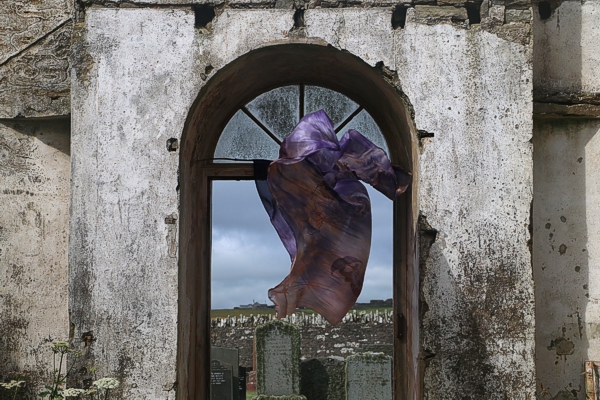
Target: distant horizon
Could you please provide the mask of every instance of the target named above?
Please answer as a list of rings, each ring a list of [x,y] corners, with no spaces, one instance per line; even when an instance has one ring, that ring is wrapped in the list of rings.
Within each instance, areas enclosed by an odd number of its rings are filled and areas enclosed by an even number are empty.
[[[254,301],[250,303],[241,304],[230,308],[211,308],[211,310],[228,310],[238,308],[242,306],[246,306],[256,304],[262,305],[266,304],[269,307],[274,307],[273,303],[270,304],[266,302],[260,302]],[[393,302],[393,298],[389,297],[391,298],[381,299],[370,299],[370,300],[365,302],[365,301],[361,302],[357,301],[355,304],[365,305],[371,303],[371,301],[381,301],[385,302],[388,300],[392,300]]]

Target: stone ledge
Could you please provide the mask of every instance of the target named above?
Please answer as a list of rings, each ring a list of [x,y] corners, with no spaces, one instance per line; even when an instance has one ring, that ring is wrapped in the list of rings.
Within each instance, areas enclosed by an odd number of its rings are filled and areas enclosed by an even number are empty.
[[[595,92],[556,90],[553,91],[548,89],[534,88],[534,93],[533,95],[534,101],[542,103],[551,103],[568,105],[583,104],[600,105],[600,93]]]
[[[589,104],[564,104],[548,103],[534,102],[533,112],[535,117],[539,118],[542,117],[569,117],[592,118],[600,118],[600,106]]]

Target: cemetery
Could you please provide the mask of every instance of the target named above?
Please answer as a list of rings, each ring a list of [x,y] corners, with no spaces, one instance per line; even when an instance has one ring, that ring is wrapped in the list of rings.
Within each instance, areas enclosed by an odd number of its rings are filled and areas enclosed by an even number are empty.
[[[391,400],[393,391],[392,356],[376,352],[358,352],[347,357],[333,356],[325,356],[307,359],[301,356],[301,337],[299,325],[278,320],[271,320],[260,325],[255,329],[253,351],[255,378],[256,400]],[[246,372],[246,368],[239,366],[238,349],[218,347],[213,347],[211,354],[211,400],[246,400],[246,387],[239,385],[239,374]]]

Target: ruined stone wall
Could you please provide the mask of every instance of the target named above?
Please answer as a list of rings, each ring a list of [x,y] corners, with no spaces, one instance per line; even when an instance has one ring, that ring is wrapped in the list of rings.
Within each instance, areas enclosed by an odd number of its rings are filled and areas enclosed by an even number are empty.
[[[68,276],[67,253],[70,181],[70,125],[68,119],[34,120],[19,119],[15,120],[0,120],[0,366],[0,380],[14,377],[13,372],[24,373],[27,377],[28,389],[32,391],[47,378],[52,369],[52,353],[46,343],[55,340],[67,340],[69,335],[68,314]]]
[[[339,8],[318,8],[309,2],[300,24],[291,3],[229,2],[220,7],[210,26],[195,30],[195,16],[191,7],[90,7],[76,33],[73,78],[73,167],[70,258],[71,272],[70,302],[75,339],[92,330],[91,358],[106,373],[116,374],[123,382],[120,395],[129,398],[174,398],[177,334],[177,235],[169,221],[177,218],[177,153],[166,152],[166,140],[181,136],[185,118],[204,80],[243,54],[270,43],[309,39],[352,53],[372,66],[384,65],[397,79],[411,104],[416,129],[431,133],[421,143],[416,186],[419,196],[419,207],[436,239],[422,263],[422,351],[426,398],[497,398],[530,399],[535,389],[533,358],[533,289],[528,248],[532,177],[531,131],[532,89],[530,28],[527,4],[491,2],[482,7],[482,24],[469,26],[463,4],[409,6],[404,27],[392,25],[393,5],[376,3],[336,4]]]
[[[392,312],[387,313],[350,313],[341,323],[334,327],[318,315],[314,317],[295,319],[289,322],[299,325],[301,334],[301,356],[302,360],[321,357],[336,356],[346,357],[359,352],[373,351],[382,352],[391,356],[393,352],[393,323]],[[240,365],[249,368],[253,368],[253,340],[256,327],[272,319],[272,316],[258,316],[247,318],[220,318],[212,320],[211,337],[211,342],[214,347],[239,348]]]

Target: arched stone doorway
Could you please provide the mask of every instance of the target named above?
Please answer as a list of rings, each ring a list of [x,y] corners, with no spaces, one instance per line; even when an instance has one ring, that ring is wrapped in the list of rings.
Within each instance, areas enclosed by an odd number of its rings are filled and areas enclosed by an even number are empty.
[[[209,394],[210,312],[210,179],[250,179],[253,173],[251,165],[239,164],[216,164],[211,162],[221,132],[234,113],[256,96],[277,87],[300,83],[325,87],[344,94],[367,110],[380,127],[389,148],[389,156],[393,163],[414,172],[414,185],[394,203],[394,271],[395,337],[394,342],[395,399],[417,399],[419,389],[418,354],[418,270],[416,232],[416,186],[417,181],[416,154],[416,137],[408,103],[402,93],[394,74],[383,66],[371,67],[355,56],[332,48],[321,43],[305,43],[275,44],[248,53],[218,71],[202,89],[188,116],[181,141],[180,170],[180,232],[178,354],[178,399],[207,399]]]

